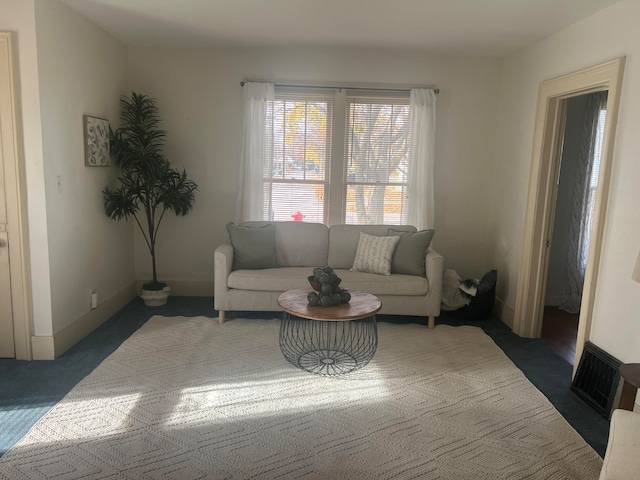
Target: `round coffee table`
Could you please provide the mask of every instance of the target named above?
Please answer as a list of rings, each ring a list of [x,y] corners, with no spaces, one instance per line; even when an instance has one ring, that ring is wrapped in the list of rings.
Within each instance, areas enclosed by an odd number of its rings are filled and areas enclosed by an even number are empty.
[[[381,301],[371,294],[350,290],[351,298],[350,303],[331,307],[308,306],[307,295],[310,290],[302,288],[284,292],[278,299],[278,304],[283,311],[279,340],[281,350],[284,356],[292,365],[309,372],[324,375],[339,375],[355,371],[365,366],[373,357],[377,348],[377,329],[375,315],[381,308]]]

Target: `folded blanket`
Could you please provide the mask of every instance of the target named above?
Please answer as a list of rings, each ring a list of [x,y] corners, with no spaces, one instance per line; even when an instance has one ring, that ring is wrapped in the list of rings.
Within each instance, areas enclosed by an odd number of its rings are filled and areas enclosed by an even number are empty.
[[[467,305],[470,303],[470,297],[461,292],[460,288],[461,282],[461,277],[454,270],[448,269],[443,272],[443,281],[442,292],[441,309],[444,311],[454,311]]]

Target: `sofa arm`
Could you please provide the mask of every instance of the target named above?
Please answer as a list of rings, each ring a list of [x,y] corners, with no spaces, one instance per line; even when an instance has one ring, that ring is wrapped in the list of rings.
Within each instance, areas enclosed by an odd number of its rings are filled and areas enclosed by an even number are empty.
[[[640,457],[637,455],[640,450],[640,413],[617,409],[614,411],[611,419],[608,443],[600,476],[600,480],[617,479],[617,480],[632,479],[637,479],[640,468]]]
[[[427,308],[429,312],[428,316],[438,316],[440,313],[440,308],[442,296],[442,290],[444,266],[444,257],[431,248],[430,247],[425,258],[426,278],[428,279],[430,291],[429,291]]]
[[[231,244],[222,244],[216,248],[214,255],[214,308],[217,310],[226,310],[226,295],[229,290],[228,285],[228,278],[232,270],[234,250]]]

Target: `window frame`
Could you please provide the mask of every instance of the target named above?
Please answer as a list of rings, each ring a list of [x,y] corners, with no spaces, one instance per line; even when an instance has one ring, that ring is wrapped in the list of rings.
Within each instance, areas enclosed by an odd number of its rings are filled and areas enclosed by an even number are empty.
[[[289,185],[320,184],[324,186],[322,223],[326,225],[347,224],[347,197],[349,186],[361,185],[368,186],[377,185],[370,182],[349,182],[348,176],[347,153],[349,98],[366,98],[379,100],[375,103],[398,100],[400,104],[409,106],[410,91],[400,90],[396,91],[324,87],[296,87],[275,85],[275,101],[282,101],[287,98],[294,100],[295,96],[306,97],[332,97],[331,113],[332,121],[327,123],[327,142],[325,150],[325,170],[323,179],[285,178],[285,170],[283,165],[282,173],[283,177],[275,177],[271,175],[274,167],[274,145],[265,155],[270,157],[264,159],[263,164],[268,161],[268,168],[263,168],[263,181],[265,196],[263,203],[263,218],[268,221],[272,221],[273,185]],[[404,211],[401,225],[405,225],[407,221],[406,214],[408,198],[407,193],[409,174],[407,170],[406,180],[402,182],[385,182],[385,187],[402,187]],[[411,147],[410,116],[409,112],[407,136],[407,157]],[[273,141],[273,125],[271,125],[271,137]]]
[[[263,219],[267,221],[273,221],[271,213],[274,198],[272,194],[274,185],[322,185],[323,206],[322,223],[327,224],[328,218],[328,210],[332,152],[332,139],[333,121],[328,122],[329,118],[334,119],[333,95],[325,89],[302,87],[276,87],[275,96],[271,106],[271,123],[267,122],[267,134],[270,138],[271,149],[265,152],[268,158],[263,159],[263,168],[262,179],[265,198],[263,202]],[[275,148],[274,132],[275,128],[273,103],[291,101],[295,102],[310,101],[314,99],[320,102],[327,98],[327,116],[326,133],[327,141],[324,147],[325,152],[324,159],[324,177],[319,179],[307,179],[307,159],[304,157],[302,168],[303,178],[286,178],[286,154],[283,153],[282,166],[282,177],[273,176],[274,166]],[[286,109],[283,114],[286,118]]]
[[[385,190],[391,187],[396,188],[400,187],[401,223],[394,223],[385,220],[384,204],[382,213],[382,220],[374,223],[407,225],[407,210],[409,179],[409,169],[411,142],[411,115],[409,103],[410,92],[397,93],[393,92],[364,92],[356,90],[348,90],[346,96],[345,122],[344,163],[344,191],[342,200],[344,204],[342,222],[346,224],[347,214],[349,187],[370,187],[383,186]],[[391,105],[393,113],[396,107],[406,107],[403,156],[407,163],[407,169],[404,180],[400,182],[387,180],[388,181],[364,181],[360,180],[352,181],[348,179],[351,158],[350,151],[352,143],[353,134],[350,130],[352,105],[377,105]],[[392,143],[389,143],[389,153],[391,153]],[[393,121],[389,126],[393,128]],[[387,194],[385,191],[383,201]]]

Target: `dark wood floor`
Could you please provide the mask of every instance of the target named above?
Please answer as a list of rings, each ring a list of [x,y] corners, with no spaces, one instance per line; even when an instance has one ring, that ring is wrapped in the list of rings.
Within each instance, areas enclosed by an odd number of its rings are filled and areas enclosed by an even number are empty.
[[[578,326],[579,314],[570,314],[561,310],[556,307],[545,306],[541,339],[559,355],[573,365],[574,361]]]

